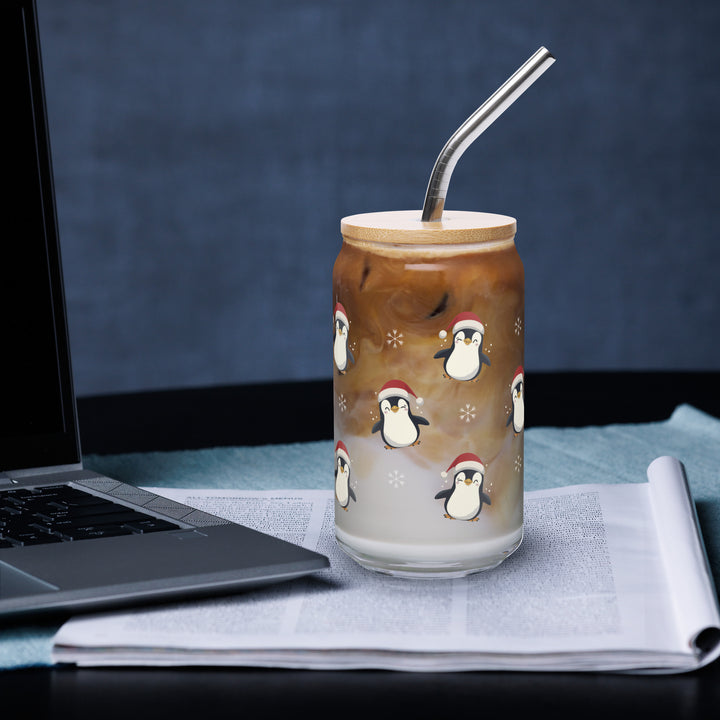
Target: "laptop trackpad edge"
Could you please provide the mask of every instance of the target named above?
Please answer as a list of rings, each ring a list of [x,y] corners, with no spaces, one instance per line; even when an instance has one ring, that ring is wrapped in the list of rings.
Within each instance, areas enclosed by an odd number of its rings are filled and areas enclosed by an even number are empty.
[[[5,562],[0,561],[0,600],[37,595],[42,593],[57,592],[59,588],[39,578],[21,570]]]

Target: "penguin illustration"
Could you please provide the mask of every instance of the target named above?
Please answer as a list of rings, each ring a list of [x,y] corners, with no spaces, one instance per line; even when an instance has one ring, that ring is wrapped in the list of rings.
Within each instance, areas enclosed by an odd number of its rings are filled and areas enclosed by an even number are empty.
[[[490,360],[482,351],[484,332],[484,325],[474,313],[464,312],[457,315],[448,326],[446,330],[440,332],[439,337],[444,339],[448,334],[448,330],[452,329],[453,341],[452,347],[441,350],[435,354],[433,358],[444,358],[444,371],[448,377],[461,381],[472,381],[478,377],[484,363],[490,366]]]
[[[354,358],[348,346],[349,323],[346,311],[341,303],[337,303],[334,310],[334,335],[333,354],[336,367],[341,375],[347,371],[348,365],[348,361],[354,363]]]
[[[341,507],[347,512],[350,499],[357,502],[355,494],[349,483],[350,477],[350,464],[349,455],[346,447],[342,441],[338,441],[335,452],[336,459],[335,476],[335,495]]]
[[[511,384],[512,409],[506,425],[512,424],[515,435],[517,435],[524,430],[524,377],[523,366],[517,368]]]
[[[472,453],[464,453],[457,457],[446,471],[441,473],[441,477],[447,477],[448,473],[454,469],[454,475],[452,487],[442,490],[435,495],[435,499],[444,499],[445,518],[468,521],[478,521],[483,504],[491,504],[490,497],[483,490],[485,467],[480,459]]]
[[[410,396],[415,397],[417,406],[423,405],[423,399],[417,397],[407,384],[398,380],[393,380],[386,383],[378,394],[379,409],[381,418],[372,428],[373,433],[380,431],[387,449],[401,448],[416,445],[419,441],[420,425],[430,425],[429,421],[422,417],[413,415],[410,409]]]

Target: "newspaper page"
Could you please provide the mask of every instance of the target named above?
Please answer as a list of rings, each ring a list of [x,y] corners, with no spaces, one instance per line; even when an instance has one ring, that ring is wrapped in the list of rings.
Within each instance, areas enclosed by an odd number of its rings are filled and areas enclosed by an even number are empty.
[[[519,550],[494,570],[453,580],[413,580],[392,578],[363,569],[344,554],[334,542],[333,491],[208,491],[147,488],[180,502],[318,551],[330,557],[331,567],[310,577],[233,596],[74,619],[63,625],[55,640],[54,661],[89,665],[247,665],[273,667],[332,669],[380,668],[411,671],[446,671],[492,669],[553,670],[602,670],[668,672],[690,670],[716,657],[720,620],[709,574],[697,581],[706,591],[692,598],[694,622],[677,621],[688,609],[685,598],[676,598],[669,584],[692,583],[697,571],[685,562],[669,577],[655,523],[658,510],[652,506],[652,482],[626,485],[585,485],[525,493],[525,536]],[[662,535],[671,546],[682,536],[686,523],[674,517],[689,510],[664,490],[667,502],[661,502]],[[692,641],[700,636],[705,646],[700,650]]]

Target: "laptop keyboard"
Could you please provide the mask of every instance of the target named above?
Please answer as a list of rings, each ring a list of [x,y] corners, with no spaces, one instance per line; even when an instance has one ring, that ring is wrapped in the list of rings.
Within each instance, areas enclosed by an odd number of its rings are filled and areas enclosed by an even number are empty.
[[[67,485],[57,485],[37,488],[18,488],[0,492],[0,548],[5,548],[61,542],[180,529],[179,525],[156,517]]]

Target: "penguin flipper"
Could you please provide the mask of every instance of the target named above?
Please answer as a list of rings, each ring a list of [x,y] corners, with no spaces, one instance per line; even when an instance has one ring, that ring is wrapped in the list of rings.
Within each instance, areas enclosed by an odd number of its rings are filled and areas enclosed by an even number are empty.
[[[434,355],[434,359],[443,358],[449,357],[452,352],[452,348],[447,348],[439,351]]]
[[[378,432],[382,427],[383,426],[382,419],[374,424],[372,429],[372,433]]]
[[[481,363],[487,364],[489,366],[491,365],[491,361],[487,355],[481,352],[480,357]]]
[[[484,492],[481,492],[481,508],[483,502],[489,505],[491,505],[491,500],[488,494]]]
[[[353,501],[357,502],[355,494],[352,488],[350,487],[348,487],[348,492],[349,496]]]
[[[347,354],[349,361],[350,361],[354,364],[355,364],[355,360],[353,355],[350,349],[348,347],[347,349]]]
[[[506,423],[506,427],[510,425],[512,421],[513,417],[513,413],[511,412],[508,418]]]
[[[452,488],[448,488],[440,491],[435,495],[435,499],[439,499],[448,498],[452,493]]]
[[[420,424],[425,425],[430,425],[429,421],[425,418],[420,416],[415,416],[415,419],[420,426]]]

